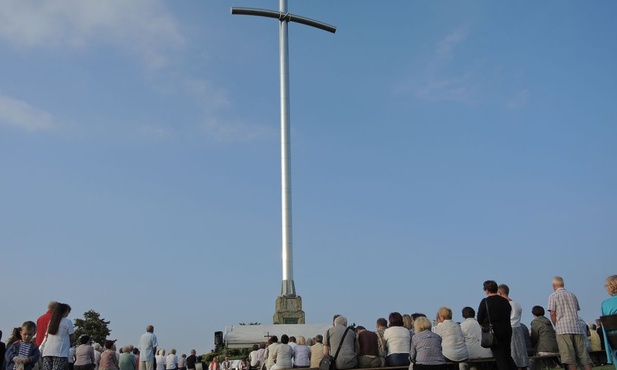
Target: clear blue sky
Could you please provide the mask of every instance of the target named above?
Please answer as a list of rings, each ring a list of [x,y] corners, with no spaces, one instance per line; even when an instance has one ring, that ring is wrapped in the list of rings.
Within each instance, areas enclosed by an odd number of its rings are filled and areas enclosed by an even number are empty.
[[[586,322],[599,316],[605,276],[615,274],[617,231],[617,93],[616,2],[612,1],[312,1],[290,1],[289,11],[338,26],[336,35],[297,24],[290,25],[294,278],[309,323],[327,323],[336,312],[367,328],[391,312],[424,312],[431,318],[440,306],[450,306],[460,321],[460,309],[467,305],[477,308],[486,278],[510,285],[512,297],[523,305],[523,322],[530,323],[532,305],[546,306],[552,275],[563,275],[567,288],[577,294]],[[4,331],[40,316],[51,299],[71,304],[73,320],[92,308],[111,322],[112,336],[122,344],[135,344],[147,325],[154,324],[162,348],[207,353],[213,346],[213,332],[240,322],[271,323],[281,278],[278,25],[275,19],[230,15],[231,6],[278,9],[278,0],[0,1],[0,245],[2,250],[0,328]]]

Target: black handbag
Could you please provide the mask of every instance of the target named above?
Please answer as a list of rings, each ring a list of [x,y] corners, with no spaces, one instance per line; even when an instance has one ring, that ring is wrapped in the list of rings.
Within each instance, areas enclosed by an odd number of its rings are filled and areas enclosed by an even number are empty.
[[[494,332],[492,323],[490,319],[490,314],[486,298],[485,303],[487,314],[488,322],[489,320],[488,327],[483,325],[482,329],[481,338],[481,346],[484,348],[490,348],[498,343],[497,342]]]
[[[345,337],[350,328],[348,327],[347,327],[342,337],[334,357],[333,357],[329,355],[324,355],[324,356],[320,362],[319,366],[319,370],[336,370],[336,358],[337,358],[342,346]],[[327,336],[327,342],[329,345],[329,331],[328,329]]]

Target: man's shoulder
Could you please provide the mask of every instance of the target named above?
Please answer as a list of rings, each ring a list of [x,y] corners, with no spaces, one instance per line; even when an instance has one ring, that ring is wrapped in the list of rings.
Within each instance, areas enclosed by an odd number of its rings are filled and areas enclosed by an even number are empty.
[[[574,294],[568,291],[564,288],[558,288],[558,289],[554,291],[551,295],[551,296],[566,295],[574,295]]]

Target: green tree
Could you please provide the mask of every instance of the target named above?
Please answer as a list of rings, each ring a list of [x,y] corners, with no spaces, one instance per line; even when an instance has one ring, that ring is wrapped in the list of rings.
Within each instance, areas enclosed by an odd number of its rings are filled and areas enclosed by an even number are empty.
[[[100,317],[100,314],[93,310],[90,310],[84,313],[84,319],[75,319],[74,324],[76,337],[79,337],[85,334],[90,336],[93,341],[102,345],[111,332],[109,328],[110,321],[106,321]]]

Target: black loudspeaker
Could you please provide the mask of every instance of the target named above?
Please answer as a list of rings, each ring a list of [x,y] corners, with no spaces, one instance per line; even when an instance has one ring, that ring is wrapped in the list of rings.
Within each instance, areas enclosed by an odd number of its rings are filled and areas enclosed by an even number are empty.
[[[221,331],[216,331],[214,334],[214,342],[215,346],[218,346],[223,344],[223,332]]]

